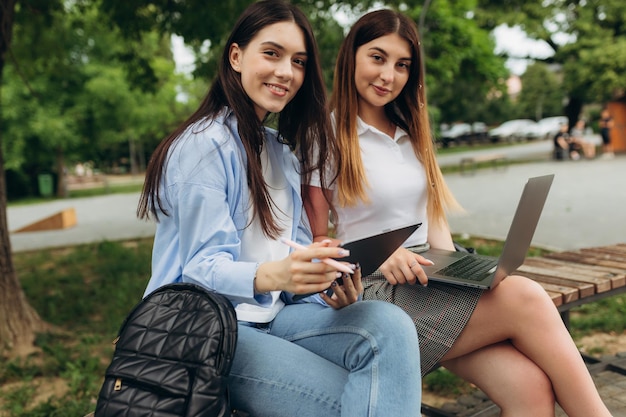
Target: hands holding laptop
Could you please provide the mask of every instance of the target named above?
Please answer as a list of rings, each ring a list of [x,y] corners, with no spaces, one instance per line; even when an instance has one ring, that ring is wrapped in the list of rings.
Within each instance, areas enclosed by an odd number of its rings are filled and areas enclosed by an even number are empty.
[[[428,282],[428,278],[421,265],[433,266],[433,262],[426,258],[403,247],[399,247],[380,267],[380,270],[386,279],[391,285],[404,284],[410,284],[412,285],[417,283],[426,286]]]

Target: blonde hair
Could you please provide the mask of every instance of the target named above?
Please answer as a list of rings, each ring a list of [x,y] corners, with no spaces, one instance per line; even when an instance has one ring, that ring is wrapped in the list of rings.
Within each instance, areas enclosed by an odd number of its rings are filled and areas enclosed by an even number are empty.
[[[380,37],[394,33],[399,35],[409,43],[412,56],[409,78],[403,90],[395,100],[385,106],[384,110],[389,120],[407,132],[416,156],[423,165],[429,186],[427,190],[429,221],[446,223],[446,210],[462,211],[461,207],[448,188],[436,159],[426,102],[423,63],[417,29],[414,22],[400,13],[389,9],[383,9],[366,14],[355,23],[341,45],[335,69],[333,91],[330,102],[331,109],[334,113],[336,128],[336,138],[342,159],[337,178],[338,201],[340,206],[355,206],[359,201],[368,202],[366,189],[368,184],[361,156],[357,130],[358,94],[354,80],[356,51],[362,45]]]

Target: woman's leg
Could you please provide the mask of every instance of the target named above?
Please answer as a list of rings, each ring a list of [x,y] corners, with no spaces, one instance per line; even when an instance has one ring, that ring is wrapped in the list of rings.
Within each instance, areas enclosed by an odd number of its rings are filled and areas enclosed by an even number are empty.
[[[586,158],[591,159],[595,157],[596,152],[594,143],[590,141],[587,141],[583,142],[584,149],[584,153]]]
[[[261,330],[239,324],[237,346],[229,378],[228,386],[232,408],[248,412],[254,417],[311,417],[328,416],[337,417],[341,416],[341,396],[348,379],[348,371],[341,367],[293,343],[271,335]]]
[[[443,360],[458,358],[490,345],[509,340],[513,346],[537,365],[550,379],[558,402],[569,416],[592,416],[601,417],[610,415],[600,396],[576,346],[552,302],[543,289],[536,282],[520,276],[510,276],[492,290],[484,293],[467,325]]]
[[[503,417],[523,417],[532,416],[553,417],[555,412],[555,399],[551,383],[547,375],[533,362],[508,342],[503,342],[482,348],[471,353],[440,363],[446,368],[463,379],[476,385],[501,409]]]
[[[394,305],[379,301],[361,301],[339,310],[332,309],[313,304],[298,304],[285,307],[272,323],[271,334],[290,341],[324,358],[349,372],[346,383],[341,392],[332,393],[341,396],[341,415],[359,417],[372,416],[420,416],[421,398],[421,383],[418,340],[413,323],[406,313]],[[316,385],[325,383],[314,379],[316,374],[325,373],[325,369],[314,369],[309,383]],[[297,363],[301,366],[312,367],[307,364]]]

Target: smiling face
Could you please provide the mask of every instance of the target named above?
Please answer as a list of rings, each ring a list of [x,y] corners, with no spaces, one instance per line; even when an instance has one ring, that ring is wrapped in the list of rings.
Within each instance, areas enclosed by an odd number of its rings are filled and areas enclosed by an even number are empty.
[[[375,39],[362,45],[357,49],[355,59],[355,83],[359,98],[359,115],[366,121],[368,114],[381,112],[384,106],[397,98],[409,79],[411,60],[411,51],[409,43],[397,34],[393,33]]]
[[[260,120],[264,119],[268,112],[280,112],[297,93],[303,83],[305,74],[307,53],[304,35],[299,27],[294,22],[280,22],[268,26],[261,30],[243,50],[238,44],[234,43],[230,46],[229,54],[231,67],[240,74],[243,88],[254,104],[256,113]]]

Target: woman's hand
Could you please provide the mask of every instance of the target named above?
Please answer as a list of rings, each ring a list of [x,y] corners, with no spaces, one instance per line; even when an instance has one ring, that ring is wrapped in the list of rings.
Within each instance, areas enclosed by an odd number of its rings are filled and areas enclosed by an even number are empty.
[[[380,270],[389,283],[393,285],[404,284],[414,284],[418,282],[422,285],[427,285],[428,281],[428,277],[421,267],[421,265],[433,265],[433,262],[426,258],[405,248],[400,247],[381,265]]]
[[[356,266],[354,274],[343,274],[341,279],[335,280],[331,285],[332,295],[328,296],[328,292],[321,293],[322,299],[330,306],[335,309],[340,309],[358,301],[364,290],[361,279],[361,271],[360,266]]]
[[[332,266],[320,261],[325,258],[342,258],[348,255],[345,249],[338,247],[329,247],[330,241],[315,242],[305,249],[296,249],[288,256],[282,260],[278,261],[262,263],[257,270],[255,282],[255,291],[261,293],[276,290],[286,291],[296,294],[318,293],[327,289],[336,278],[340,277],[342,273]]]

